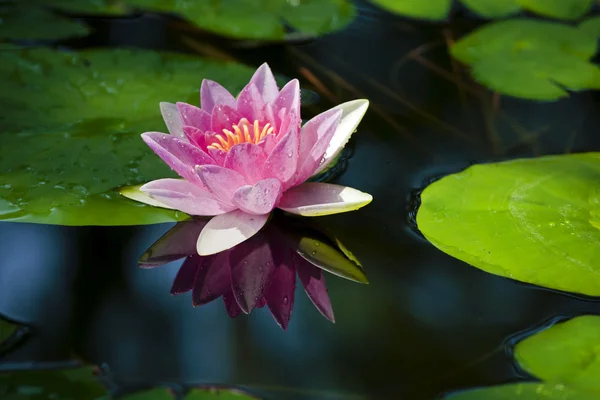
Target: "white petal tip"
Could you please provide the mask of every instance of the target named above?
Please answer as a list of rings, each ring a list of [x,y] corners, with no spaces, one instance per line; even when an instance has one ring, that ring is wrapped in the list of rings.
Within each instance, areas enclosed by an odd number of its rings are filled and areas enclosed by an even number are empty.
[[[157,207],[169,209],[174,209],[154,199],[142,191],[143,185],[138,185],[123,187],[118,190],[121,195],[127,198],[146,204]]]
[[[284,211],[304,216],[320,216],[336,214],[358,210],[372,202],[373,196],[353,188],[337,185],[321,183],[304,183],[304,184],[288,191],[278,207]]]

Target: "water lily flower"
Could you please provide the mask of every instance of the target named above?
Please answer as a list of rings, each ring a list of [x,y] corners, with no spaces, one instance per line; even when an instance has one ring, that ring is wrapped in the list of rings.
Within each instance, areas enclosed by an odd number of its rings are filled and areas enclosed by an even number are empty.
[[[142,268],[153,268],[185,257],[172,286],[171,294],[181,294],[191,291],[194,306],[200,306],[222,297],[228,315],[233,318],[243,314],[249,314],[253,309],[267,306],[277,323],[285,330],[290,320],[294,301],[297,274],[306,294],[321,314],[327,319],[334,323],[334,313],[325,283],[323,268],[357,282],[367,283],[366,278],[359,265],[346,257],[340,250],[307,236],[300,238],[291,233],[288,224],[277,223],[277,219],[270,223],[256,235],[232,248],[214,255],[201,256],[196,253],[196,239],[207,224],[206,220],[192,219],[177,224],[146,251],[139,261]],[[318,244],[319,251],[325,252],[327,264],[315,262],[315,257],[303,256],[302,244],[305,239]]]
[[[236,98],[217,82],[203,79],[200,92],[201,108],[185,103],[161,103],[160,108],[170,134],[151,132],[142,133],[142,137],[149,147],[183,179],[160,179],[146,183],[137,190],[125,190],[121,192],[125,196],[156,206],[174,209],[196,216],[214,216],[199,235],[197,243],[198,255],[211,255],[230,248],[255,235],[264,225],[275,206],[287,212],[307,216],[319,216],[355,210],[371,202],[373,196],[351,188],[327,183],[305,182],[311,177],[323,171],[340,152],[358,125],[368,107],[368,100],[356,100],[344,103],[320,114],[301,126],[299,81],[295,78],[280,90],[268,65],[263,63],[257,70],[249,82]]]

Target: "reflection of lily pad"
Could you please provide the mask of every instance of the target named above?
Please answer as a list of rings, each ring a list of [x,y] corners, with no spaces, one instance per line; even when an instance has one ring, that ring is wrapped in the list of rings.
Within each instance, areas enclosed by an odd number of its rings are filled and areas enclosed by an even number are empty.
[[[598,357],[600,332],[600,316],[590,316],[578,317],[551,327],[533,335],[517,344],[515,351],[516,359],[523,368],[533,375],[545,381],[556,382],[575,388],[595,393],[596,397],[600,397],[600,361]]]
[[[600,266],[597,261],[600,255],[600,153],[587,153],[545,157],[473,166],[460,173],[447,176],[433,183],[423,191],[417,217],[418,227],[428,240],[444,252],[490,273],[546,287],[600,297]]]
[[[17,326],[3,319],[0,319],[0,343],[4,342],[4,341],[15,333],[17,329]]]
[[[74,12],[124,13],[137,8],[144,10],[172,13],[184,17],[200,28],[236,38],[269,39],[284,39],[284,23],[299,31],[311,35],[319,35],[344,28],[354,17],[356,12],[351,2],[347,0],[223,0],[212,1],[184,0],[88,0],[81,1],[60,0],[34,0],[40,3],[57,7]]]
[[[210,78],[219,81],[233,91],[240,91],[254,71],[246,67],[176,54],[160,54],[152,51],[96,50],[76,54],[44,50],[0,52],[0,124],[2,128],[0,139],[0,219],[68,225],[122,225],[166,222],[186,218],[180,213],[146,206],[122,197],[115,191],[119,187],[174,175],[166,165],[150,151],[140,138],[140,133],[151,130],[166,131],[159,109],[159,101],[185,101],[195,104],[199,102],[198,92],[201,79]]]
[[[103,400],[108,399],[106,390],[97,380],[91,367],[86,367],[78,369],[58,370],[42,370],[28,371],[0,372],[0,398],[8,400],[44,400],[48,399],[63,400]]]
[[[562,384],[536,383],[525,383],[509,384],[491,387],[486,387],[458,392],[444,398],[448,400],[544,400],[593,400],[597,399],[597,395],[588,393],[580,392],[574,389],[566,387]]]
[[[89,33],[89,29],[83,24],[71,18],[59,15],[53,12],[44,9],[21,4],[0,4],[0,39],[13,39],[30,40],[37,39],[54,40],[77,36],[83,36]]]
[[[515,19],[486,25],[458,41],[451,49],[452,56],[471,66],[475,78],[495,91],[513,96],[534,99],[551,100],[567,96],[567,90],[576,90],[600,88],[600,69],[588,61],[596,52],[596,38],[577,28],[549,22],[520,19]]]

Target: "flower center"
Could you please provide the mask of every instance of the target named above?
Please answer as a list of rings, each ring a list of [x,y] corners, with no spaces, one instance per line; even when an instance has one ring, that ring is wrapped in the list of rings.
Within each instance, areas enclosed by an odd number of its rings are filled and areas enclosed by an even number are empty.
[[[206,147],[209,149],[214,149],[228,151],[236,144],[243,143],[250,143],[257,144],[267,135],[273,133],[274,129],[269,123],[265,124],[261,129],[260,122],[256,120],[251,124],[246,118],[242,118],[238,124],[234,124],[231,129],[222,129],[223,135],[219,134],[215,135],[215,141]]]

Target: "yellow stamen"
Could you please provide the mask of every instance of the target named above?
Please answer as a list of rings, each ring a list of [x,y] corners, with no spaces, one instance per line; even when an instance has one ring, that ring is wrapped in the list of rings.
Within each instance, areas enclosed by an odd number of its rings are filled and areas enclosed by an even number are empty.
[[[251,124],[246,118],[242,118],[238,123],[233,125],[230,129],[223,129],[221,134],[214,135],[215,140],[206,148],[224,151],[229,151],[234,145],[242,143],[249,143],[258,144],[268,135],[274,133],[274,129],[268,122],[261,128],[260,123],[257,119]]]

